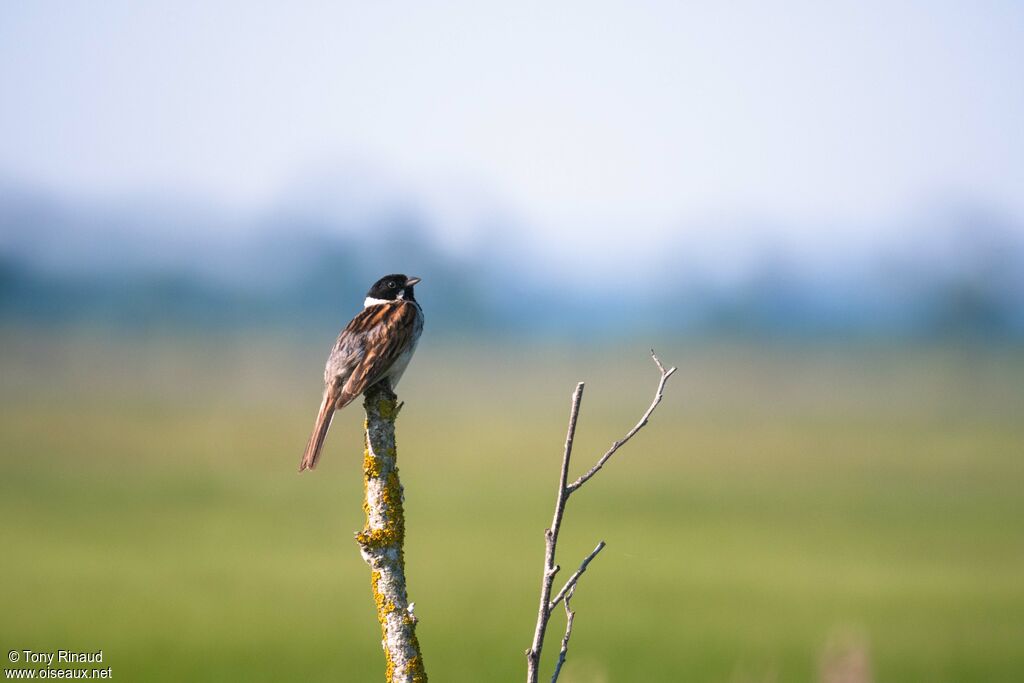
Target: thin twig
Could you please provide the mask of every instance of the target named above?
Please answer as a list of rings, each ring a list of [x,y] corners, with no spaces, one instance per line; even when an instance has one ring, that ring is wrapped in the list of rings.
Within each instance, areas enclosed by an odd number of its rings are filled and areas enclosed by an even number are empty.
[[[606,545],[602,539],[595,548],[582,562],[579,568],[570,577],[549,604],[549,610],[553,610],[566,594],[570,590],[574,588],[582,574],[586,571],[588,565]]]
[[[605,546],[604,540],[585,558],[579,567],[552,600],[551,595],[554,578],[560,568],[555,563],[556,547],[566,504],[571,494],[597,473],[618,449],[626,443],[644,427],[661,401],[667,379],[676,371],[676,367],[666,370],[652,349],[651,355],[661,375],[653,401],[636,425],[621,439],[613,444],[610,450],[604,454],[590,470],[572,483],[568,483],[568,473],[576,427],[585,383],[578,383],[572,396],[569,422],[561,466],[554,513],[551,527],[545,530],[545,555],[538,615],[531,647],[526,652],[528,667],[527,683],[538,683],[539,666],[545,633],[552,612],[560,600],[564,601],[567,614],[567,627],[557,665],[551,683],[556,681],[565,659],[574,614],[569,608],[568,602],[581,576],[586,570],[588,565]]]
[[[650,417],[662,399],[665,385],[669,377],[678,369],[674,367],[666,370],[652,349],[651,355],[661,375],[654,399],[637,424],[621,439],[613,443],[609,450],[602,456],[592,468],[567,486],[570,493],[579,488],[596,474],[618,450],[646,425]]]
[[[531,648],[526,651],[528,662],[528,680],[532,683],[537,683],[539,662],[545,634],[551,611],[549,605],[554,577],[560,568],[554,563],[557,540],[569,492],[566,484],[576,428],[585,383],[580,382],[573,393],[568,427],[560,473],[559,484],[552,524],[545,532],[545,556],[538,616]]]
[[[571,610],[569,603],[575,591],[576,585],[575,582],[564,597],[564,604],[566,615],[566,628],[561,642],[561,646],[558,659],[551,679],[551,683],[556,683],[566,658],[568,646],[574,622],[575,612]]]

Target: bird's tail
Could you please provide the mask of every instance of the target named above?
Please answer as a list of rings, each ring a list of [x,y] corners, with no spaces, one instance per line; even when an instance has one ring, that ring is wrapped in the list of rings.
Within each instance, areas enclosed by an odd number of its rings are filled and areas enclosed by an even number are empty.
[[[311,470],[315,468],[335,411],[335,395],[328,389],[325,394],[306,448],[300,465],[299,472],[307,469]]]

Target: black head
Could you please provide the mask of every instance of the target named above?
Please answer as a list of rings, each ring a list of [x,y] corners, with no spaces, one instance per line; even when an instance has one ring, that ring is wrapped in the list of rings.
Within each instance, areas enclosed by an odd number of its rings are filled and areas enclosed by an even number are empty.
[[[368,298],[383,300],[394,300],[399,299],[414,300],[414,285],[421,280],[417,277],[408,277],[402,274],[392,274],[379,279],[370,289],[367,294]]]

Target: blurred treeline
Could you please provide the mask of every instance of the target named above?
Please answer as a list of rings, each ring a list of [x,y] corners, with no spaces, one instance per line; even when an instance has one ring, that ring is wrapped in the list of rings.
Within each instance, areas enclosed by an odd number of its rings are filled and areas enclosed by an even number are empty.
[[[867,226],[864,232],[877,236],[858,247],[843,238],[815,240],[825,248],[787,248],[786,240],[756,239],[739,266],[721,267],[722,247],[712,235],[731,226],[709,228],[706,240],[687,230],[657,246],[657,257],[602,267],[583,279],[539,257],[546,247],[519,236],[513,220],[501,217],[480,223],[470,247],[455,251],[442,245],[435,220],[409,202],[390,201],[358,215],[316,210],[288,202],[254,213],[231,212],[204,203],[157,196],[105,201],[69,198],[9,184],[0,187],[0,319],[7,322],[82,323],[146,328],[288,326],[333,327],[359,303],[351,296],[388,270],[406,270],[427,280],[420,293],[437,332],[601,339],[644,333],[739,336],[1013,340],[1024,334],[1024,228],[993,212],[967,206],[932,211],[890,226]]]

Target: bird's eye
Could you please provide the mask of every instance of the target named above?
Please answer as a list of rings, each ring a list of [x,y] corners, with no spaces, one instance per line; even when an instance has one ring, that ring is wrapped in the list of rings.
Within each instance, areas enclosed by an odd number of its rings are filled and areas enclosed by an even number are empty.
[[[390,281],[388,284],[389,288],[393,289],[396,287],[396,283],[394,281]]]

